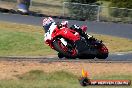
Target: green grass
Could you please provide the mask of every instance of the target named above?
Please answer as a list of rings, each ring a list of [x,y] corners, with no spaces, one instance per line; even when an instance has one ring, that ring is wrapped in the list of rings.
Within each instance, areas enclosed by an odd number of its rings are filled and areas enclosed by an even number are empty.
[[[43,38],[44,37],[38,34],[27,33],[14,31],[5,30],[1,29],[0,32],[0,43],[1,41],[0,46],[0,55],[3,56],[10,55],[8,56],[13,55],[19,55],[17,56],[26,55],[46,55],[54,53],[53,54],[55,53],[53,52],[52,52],[48,46],[44,45]]]
[[[3,22],[0,22],[0,56],[39,56],[52,55],[56,54],[56,51],[52,50],[49,46],[45,45],[43,41],[43,37],[44,31],[43,33],[42,27],[26,25],[22,24],[15,24]],[[95,37],[100,40],[103,40],[106,45],[109,49],[110,53],[117,52],[119,52],[132,51],[132,40],[127,39],[123,38],[114,37],[110,36],[102,35],[93,34],[94,36]]]
[[[22,55],[27,56],[39,56],[43,55],[43,56],[51,54],[50,55],[57,53],[55,51],[50,49],[51,48],[46,45],[44,45],[43,36],[43,34],[38,32],[42,29],[39,30],[39,28],[37,33],[37,31],[33,31],[33,30],[37,30],[38,29],[34,29],[31,31],[30,29],[30,32],[24,28],[22,28],[22,30],[25,30],[23,31],[22,32],[20,28],[17,28],[17,27],[12,30],[11,27],[9,30],[7,26],[7,29],[5,29],[0,27],[0,56],[24,56]]]
[[[33,70],[35,71],[31,71],[22,75],[17,76],[18,79],[16,80],[1,80],[0,83],[0,88],[70,88],[70,87],[72,84],[74,88],[77,88],[75,87],[79,86],[78,82],[77,78],[78,79],[77,77],[70,73],[64,72],[65,71],[60,71],[52,73],[44,73],[43,71],[37,70]]]
[[[0,80],[0,88],[85,88],[83,87],[79,84],[78,77],[79,79],[79,77],[70,73],[63,71],[59,71],[52,73],[46,73],[40,70],[33,70],[31,71],[21,75],[16,75],[17,79],[11,80],[12,79],[8,80]],[[119,75],[114,75],[103,77],[105,76],[98,77],[98,79],[131,79],[132,81],[132,76],[131,74],[129,75],[123,75],[117,76]],[[132,86],[103,86],[103,88],[131,88]],[[91,87],[87,87],[90,88],[102,88],[102,86],[89,86]]]

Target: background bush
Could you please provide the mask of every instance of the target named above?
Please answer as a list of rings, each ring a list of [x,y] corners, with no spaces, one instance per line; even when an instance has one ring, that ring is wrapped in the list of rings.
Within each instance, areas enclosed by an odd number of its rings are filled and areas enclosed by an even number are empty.
[[[66,0],[69,2],[73,2],[85,4],[94,3],[98,0]]]
[[[110,8],[109,10],[110,15],[114,17],[132,17],[132,10],[128,10],[128,9],[132,9],[132,0],[111,0],[111,2],[110,7],[119,7],[117,8]],[[128,8],[126,9],[117,9],[119,8]]]

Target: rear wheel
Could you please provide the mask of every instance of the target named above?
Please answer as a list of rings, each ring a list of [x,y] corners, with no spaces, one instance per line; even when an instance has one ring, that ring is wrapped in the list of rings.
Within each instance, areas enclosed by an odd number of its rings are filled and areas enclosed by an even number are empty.
[[[104,53],[106,54],[98,54],[96,57],[99,59],[106,59],[108,57],[108,53]]]
[[[101,44],[98,50],[99,52],[96,57],[99,59],[106,59],[107,58],[109,53],[107,47],[103,44]]]
[[[62,55],[58,57],[63,57],[61,56],[65,57],[70,58],[75,58],[77,55],[77,51],[75,47],[74,47],[72,43],[68,42],[67,41],[67,45],[64,45],[61,41],[60,39],[56,39],[53,43],[55,50],[59,52],[60,54],[58,55]]]

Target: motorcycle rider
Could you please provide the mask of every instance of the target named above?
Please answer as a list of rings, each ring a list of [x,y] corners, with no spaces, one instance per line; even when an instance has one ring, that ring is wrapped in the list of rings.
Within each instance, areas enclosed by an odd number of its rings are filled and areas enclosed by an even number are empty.
[[[50,17],[46,18],[44,18],[43,21],[43,27],[45,31],[45,33],[48,31],[52,23],[55,23],[55,21]],[[54,24],[54,25],[55,25],[56,24]]]
[[[43,19],[43,28],[45,29],[45,33],[46,32],[49,30],[50,26],[54,26],[52,24],[53,22],[55,26],[56,24],[56,28],[57,27],[60,29],[64,27],[68,28],[68,21],[62,21],[60,24],[59,22],[55,23],[55,21],[50,17]],[[88,42],[94,38],[92,36],[87,34],[86,29],[87,31],[87,26],[83,26],[81,27],[75,24],[73,25],[69,28],[76,31],[80,33],[79,34],[85,38]]]

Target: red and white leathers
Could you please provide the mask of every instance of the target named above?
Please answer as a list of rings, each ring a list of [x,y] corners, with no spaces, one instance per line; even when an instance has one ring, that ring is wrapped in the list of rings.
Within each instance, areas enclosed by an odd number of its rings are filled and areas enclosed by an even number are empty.
[[[46,18],[43,20],[43,26],[46,32],[44,35],[44,39],[45,43],[51,44],[46,41],[51,41],[52,39],[52,33],[54,30],[54,29],[60,30],[64,28],[68,28],[68,21],[63,21],[59,24],[58,24],[50,17]],[[87,28],[87,26],[83,26],[81,27],[77,25],[72,25],[70,28],[77,31],[78,32],[85,38],[87,39],[85,40],[87,40],[93,36],[89,36],[86,32]],[[59,29],[58,28],[59,26]]]
[[[54,29],[58,27],[56,23],[52,21],[52,22],[48,30],[44,35],[44,41],[46,42],[48,40],[52,40],[52,35],[51,37],[53,30],[54,32]],[[68,21],[63,21],[61,22],[62,28],[61,26],[60,31],[61,29],[66,27],[67,29],[68,25],[67,27],[68,23]]]

